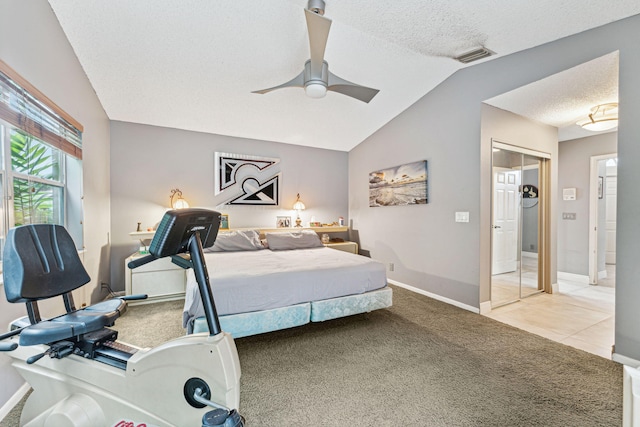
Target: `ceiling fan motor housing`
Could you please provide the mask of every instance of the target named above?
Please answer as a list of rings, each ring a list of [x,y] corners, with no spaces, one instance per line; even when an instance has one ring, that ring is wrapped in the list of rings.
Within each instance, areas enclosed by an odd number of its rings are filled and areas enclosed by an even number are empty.
[[[310,84],[320,84],[326,87],[328,84],[328,77],[329,73],[328,68],[328,63],[325,61],[323,61],[320,75],[313,75],[311,68],[311,60],[307,60],[305,63],[304,72],[304,85],[306,86]]]
[[[309,0],[308,5],[308,10],[320,15],[324,15],[325,9],[325,1],[323,0]]]

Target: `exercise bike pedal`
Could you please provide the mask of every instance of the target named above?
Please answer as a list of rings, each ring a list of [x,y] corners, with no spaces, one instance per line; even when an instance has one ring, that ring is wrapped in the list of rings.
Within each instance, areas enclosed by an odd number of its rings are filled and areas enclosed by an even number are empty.
[[[208,412],[203,416],[202,423],[202,427],[244,427],[244,419],[235,409],[230,411],[218,408]]]

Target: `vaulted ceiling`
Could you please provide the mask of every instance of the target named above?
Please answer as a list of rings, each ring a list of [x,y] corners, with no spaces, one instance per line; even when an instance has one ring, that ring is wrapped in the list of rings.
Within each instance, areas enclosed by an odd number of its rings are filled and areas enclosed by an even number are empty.
[[[483,62],[640,13],[640,1],[599,2],[584,0],[553,1],[465,0],[441,0],[349,1],[327,0],[325,16],[332,20],[324,57],[332,72],[349,81],[381,90],[368,104],[332,91],[319,100],[307,97],[301,88],[286,88],[262,95],[251,92],[278,85],[299,75],[310,54],[305,16],[306,0],[272,0],[268,2],[240,0],[48,0],[110,119],[346,151],[354,147],[465,65],[451,58],[482,46],[497,53]],[[610,88],[617,85],[617,61],[608,56],[576,74],[601,77],[603,88],[598,96],[564,105],[561,121],[556,104],[543,97],[542,86],[529,90],[535,97],[515,93],[489,102],[522,115],[534,114],[537,121],[551,115],[554,126],[570,125],[583,109],[613,96]],[[567,87],[556,78],[543,87],[557,99],[562,95],[557,91]]]

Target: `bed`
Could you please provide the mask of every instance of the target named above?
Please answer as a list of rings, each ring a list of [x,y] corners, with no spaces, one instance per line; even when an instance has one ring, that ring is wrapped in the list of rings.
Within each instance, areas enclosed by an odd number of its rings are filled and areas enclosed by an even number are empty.
[[[263,242],[255,229],[220,233],[214,246],[205,255],[210,281],[222,329],[236,338],[367,312],[392,306],[392,290],[387,286],[385,267],[382,263],[366,257],[324,247],[315,232],[307,230],[297,232],[267,233]],[[193,270],[188,270],[183,319],[183,325],[189,333],[203,332],[208,330]]]

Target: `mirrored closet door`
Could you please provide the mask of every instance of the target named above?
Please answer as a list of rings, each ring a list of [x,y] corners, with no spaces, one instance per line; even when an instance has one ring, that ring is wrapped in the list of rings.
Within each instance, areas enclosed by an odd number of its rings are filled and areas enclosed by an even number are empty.
[[[543,199],[540,195],[543,186],[541,182],[541,173],[545,159],[532,154],[526,150],[522,152],[505,144],[494,143],[492,159],[492,253],[491,304],[495,307],[517,301],[528,296],[542,292],[541,267],[541,248],[542,236],[541,229],[543,218]]]

